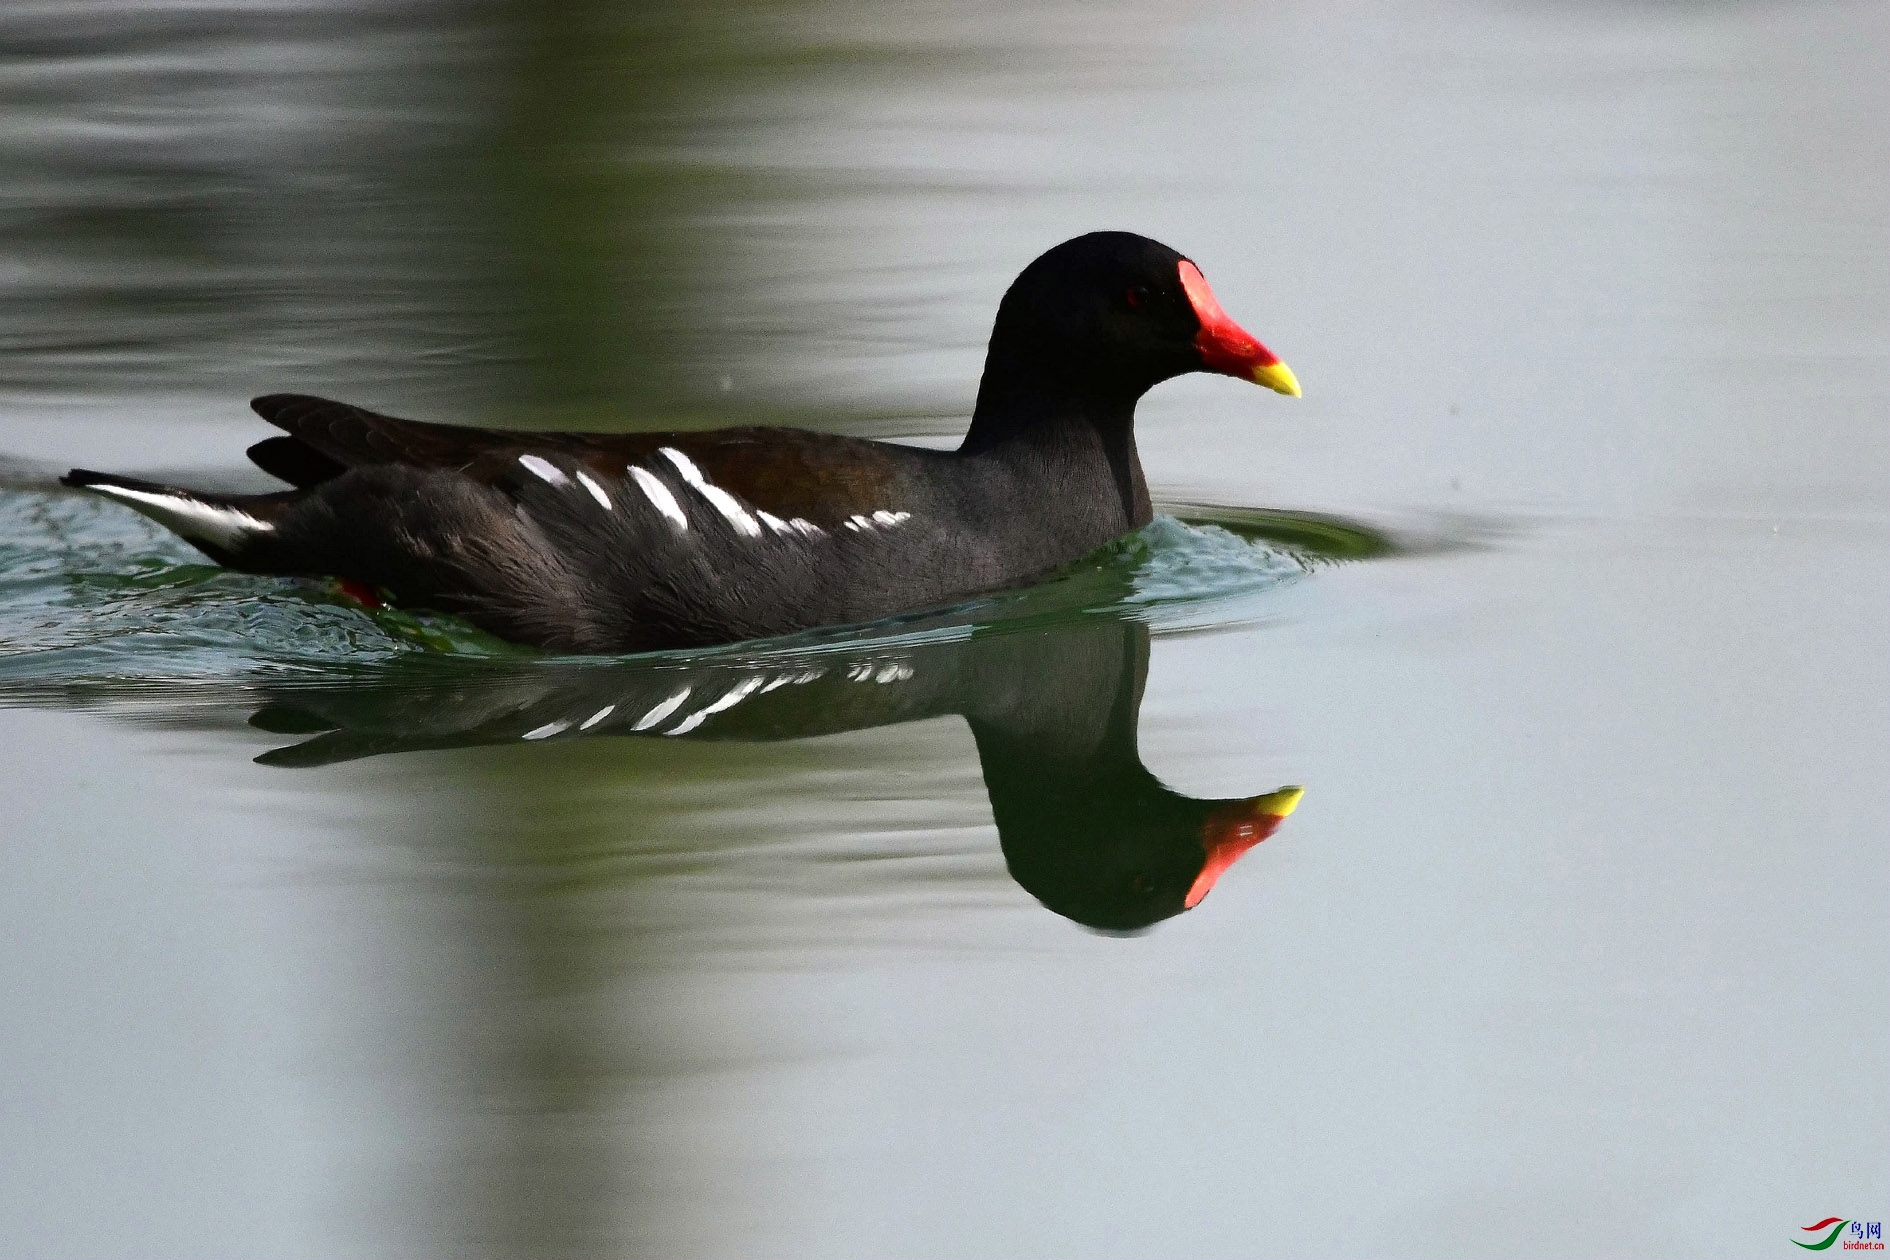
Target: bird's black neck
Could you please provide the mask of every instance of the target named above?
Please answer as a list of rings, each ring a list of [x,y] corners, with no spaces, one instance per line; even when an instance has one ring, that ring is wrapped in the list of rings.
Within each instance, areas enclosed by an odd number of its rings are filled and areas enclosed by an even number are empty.
[[[970,427],[959,450],[965,456],[994,456],[1022,467],[1051,487],[1067,491],[1070,477],[1089,477],[1105,482],[1111,503],[1120,505],[1125,529],[1138,528],[1152,518],[1151,506],[1134,439],[1134,408],[1142,390],[1126,387],[1118,381],[1094,380],[1085,385],[1037,372],[1014,371],[994,353],[987,364]]]

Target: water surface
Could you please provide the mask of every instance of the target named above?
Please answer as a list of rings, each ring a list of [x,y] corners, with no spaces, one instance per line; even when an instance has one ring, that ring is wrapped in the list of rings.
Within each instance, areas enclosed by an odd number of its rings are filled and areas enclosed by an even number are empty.
[[[29,1255],[1768,1255],[1827,1215],[1876,1219],[1890,1197],[1888,777],[1890,160],[1882,6],[979,7],[898,16],[844,5],[661,6],[137,6],[103,0],[0,14],[0,728],[11,817],[0,852],[3,1249]],[[216,573],[139,518],[51,486],[69,464],[247,485],[248,395],[296,388],[428,420],[616,428],[782,421],[938,444],[962,430],[997,296],[1041,248],[1097,226],[1144,230],[1196,258],[1230,311],[1295,366],[1302,403],[1206,377],[1165,384],[1142,405],[1138,441],[1165,520],[1047,587],[923,620],[699,655],[588,663],[522,653],[440,620],[363,612],[320,587]],[[1300,809],[1178,915],[1168,859],[1216,807],[1303,783]]]

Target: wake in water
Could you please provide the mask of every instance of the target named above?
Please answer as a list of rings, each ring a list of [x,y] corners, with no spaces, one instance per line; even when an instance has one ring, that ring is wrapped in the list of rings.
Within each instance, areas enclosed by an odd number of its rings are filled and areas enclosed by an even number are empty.
[[[357,668],[422,653],[443,658],[533,660],[546,654],[505,643],[454,618],[390,608],[369,611],[325,583],[239,574],[204,563],[196,551],[153,523],[89,496],[17,484],[0,488],[0,681],[16,685],[98,682],[148,683]],[[1189,513],[1193,521],[1165,515],[1043,584],[992,595],[946,611],[806,634],[770,643],[802,652],[830,645],[958,635],[991,623],[1061,622],[1085,616],[1132,617],[1158,630],[1239,622],[1248,602],[1301,577],[1319,562],[1379,554],[1392,548],[1384,534],[1360,525],[1307,515],[1213,509]],[[770,644],[750,644],[683,653],[691,659],[769,650]]]

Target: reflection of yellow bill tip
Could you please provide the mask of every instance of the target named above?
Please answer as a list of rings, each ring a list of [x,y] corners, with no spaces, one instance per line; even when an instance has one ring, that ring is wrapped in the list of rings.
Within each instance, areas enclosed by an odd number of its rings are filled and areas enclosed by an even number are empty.
[[[1252,371],[1252,378],[1256,383],[1286,395],[1294,397],[1301,397],[1301,389],[1292,371],[1285,363],[1277,361],[1273,363],[1255,367]]]
[[[1289,816],[1293,813],[1304,794],[1305,788],[1294,785],[1281,788],[1270,794],[1255,799],[1254,804],[1257,812],[1282,818]]]

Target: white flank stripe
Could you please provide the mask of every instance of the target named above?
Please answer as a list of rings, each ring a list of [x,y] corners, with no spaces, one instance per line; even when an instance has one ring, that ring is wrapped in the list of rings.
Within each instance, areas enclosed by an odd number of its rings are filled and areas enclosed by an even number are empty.
[[[186,538],[206,541],[230,551],[252,534],[273,532],[275,526],[237,508],[210,504],[181,493],[173,494],[144,491],[100,482],[87,488],[121,501]]]
[[[913,676],[914,671],[910,666],[899,663],[893,663],[883,667],[875,674],[874,679],[875,683],[883,684],[907,680]]]
[[[673,714],[688,698],[692,689],[685,685],[682,689],[644,714],[632,727],[632,731],[641,731],[653,727]]]
[[[658,449],[658,454],[668,459],[689,484],[699,486],[705,483],[705,478],[693,461],[678,449],[671,447],[664,447]]]
[[[723,489],[709,482],[695,487],[710,503],[716,507],[739,533],[749,537],[761,537],[761,528],[758,522],[745,510],[740,501]]]
[[[808,538],[825,537],[825,531],[805,519],[796,517],[792,519],[789,523],[796,531]]]
[[[528,470],[545,482],[555,487],[569,486],[571,480],[564,472],[541,457],[533,454],[526,454],[518,457],[518,462]]]
[[[616,704],[610,704],[605,706],[592,715],[578,726],[580,730],[589,730],[610,715],[616,708]]]
[[[551,722],[524,734],[521,739],[528,740],[541,740],[563,732],[571,726],[571,720],[565,719]]]
[[[576,475],[578,480],[598,503],[607,511],[612,510],[612,504],[608,495],[602,486],[585,471],[577,470]]]
[[[898,512],[879,510],[872,514],[873,521],[884,527],[894,527],[911,518],[911,513],[902,511]]]
[[[761,694],[766,694],[789,684],[795,680],[795,674],[784,674],[771,679],[761,690]]]
[[[663,734],[667,736],[681,735],[698,727],[710,716],[733,707],[745,699],[764,683],[764,676],[756,675],[746,679],[717,701],[694,713],[682,722]]]
[[[678,531],[687,531],[688,521],[675,497],[664,483],[652,473],[641,467],[632,465],[627,470],[655,508],[665,517],[669,519]]]
[[[659,448],[658,453],[668,459],[687,483],[718,509],[738,532],[749,537],[760,537],[761,527],[736,498],[725,490],[707,481],[697,466],[683,453],[672,447]]]
[[[786,521],[758,508],[755,515],[777,535],[791,535],[795,532],[792,526]]]

